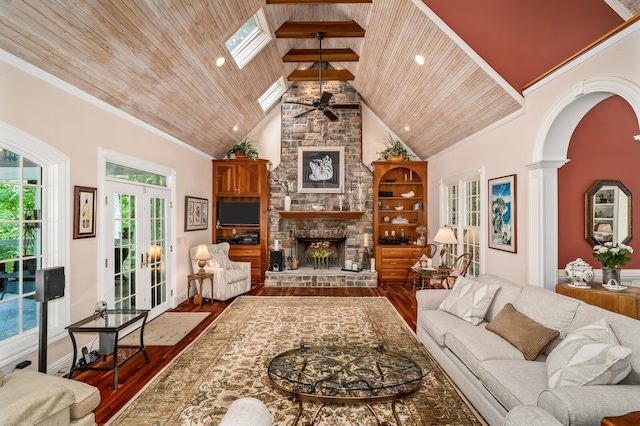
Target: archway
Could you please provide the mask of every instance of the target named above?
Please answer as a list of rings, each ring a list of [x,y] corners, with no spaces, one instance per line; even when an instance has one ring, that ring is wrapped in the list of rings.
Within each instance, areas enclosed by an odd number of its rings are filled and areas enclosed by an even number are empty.
[[[629,103],[638,119],[640,129],[640,87],[624,79],[613,77],[586,80],[575,85],[572,90],[564,94],[546,117],[536,137],[532,162],[526,165],[529,170],[529,203],[530,207],[529,230],[529,284],[541,286],[553,291],[558,280],[558,240],[558,217],[557,170],[568,161],[567,154],[570,138],[576,127],[585,114],[598,103],[611,96],[618,95]],[[635,136],[636,140],[640,140],[640,136]]]

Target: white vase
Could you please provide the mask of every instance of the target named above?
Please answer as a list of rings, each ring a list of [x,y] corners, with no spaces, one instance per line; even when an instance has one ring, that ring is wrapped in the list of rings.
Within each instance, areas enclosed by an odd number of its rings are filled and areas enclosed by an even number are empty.
[[[284,210],[286,211],[290,211],[291,209],[291,197],[287,195],[284,199]]]

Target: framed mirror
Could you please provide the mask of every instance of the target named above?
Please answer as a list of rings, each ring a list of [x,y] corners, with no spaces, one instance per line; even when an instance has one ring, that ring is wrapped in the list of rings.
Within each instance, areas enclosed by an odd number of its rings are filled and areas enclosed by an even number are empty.
[[[598,180],[585,195],[585,238],[593,245],[602,244],[607,242],[628,244],[632,238],[632,194],[620,180]]]

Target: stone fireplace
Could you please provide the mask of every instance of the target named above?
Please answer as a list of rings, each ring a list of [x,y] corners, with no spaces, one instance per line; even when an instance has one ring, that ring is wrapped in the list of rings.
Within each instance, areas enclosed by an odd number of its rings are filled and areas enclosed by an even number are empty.
[[[346,260],[357,261],[362,257],[364,233],[373,234],[373,173],[362,162],[361,109],[343,109],[334,111],[340,120],[332,122],[317,110],[298,118],[292,118],[304,111],[305,107],[287,101],[310,103],[320,95],[318,82],[299,82],[291,87],[283,97],[281,163],[270,173],[269,234],[271,248],[277,239],[284,249],[285,260],[283,272],[292,276],[291,263],[295,256],[301,270],[313,270],[312,243],[328,241],[330,254],[330,270],[340,272]],[[344,147],[344,193],[299,193],[298,170],[298,147]],[[323,82],[323,90],[334,94],[331,103],[360,103],[360,94],[346,82]],[[347,190],[356,190],[356,184],[361,184],[363,189],[361,207],[354,203],[353,209],[361,208],[357,215],[341,215],[333,217],[323,213],[339,211],[339,195],[343,196],[343,212],[348,210]],[[293,218],[287,218],[279,214],[284,210],[284,193],[282,185],[285,181],[294,183],[291,212],[305,212]],[[324,211],[314,212],[312,205],[324,205]],[[371,274],[363,272],[361,278],[368,274],[371,281]],[[273,274],[268,274],[268,278],[273,278]],[[265,285],[273,281],[267,279]]]

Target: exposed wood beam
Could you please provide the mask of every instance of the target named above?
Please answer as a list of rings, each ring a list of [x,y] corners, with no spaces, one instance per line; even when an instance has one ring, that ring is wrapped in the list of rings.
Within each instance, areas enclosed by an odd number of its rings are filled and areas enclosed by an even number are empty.
[[[316,38],[318,32],[324,32],[326,37],[365,37],[365,30],[354,21],[301,21],[299,22],[285,22],[280,28],[275,31],[276,38]]]
[[[322,73],[323,81],[350,81],[355,79],[354,75],[347,70],[323,70]],[[319,70],[296,70],[291,73],[288,77],[288,81],[319,81]]]
[[[265,4],[370,4],[374,0],[267,0]]]
[[[322,60],[328,62],[356,62],[359,60],[359,56],[349,48],[343,49],[322,49]],[[320,62],[320,49],[292,49],[282,58],[284,62]]]

